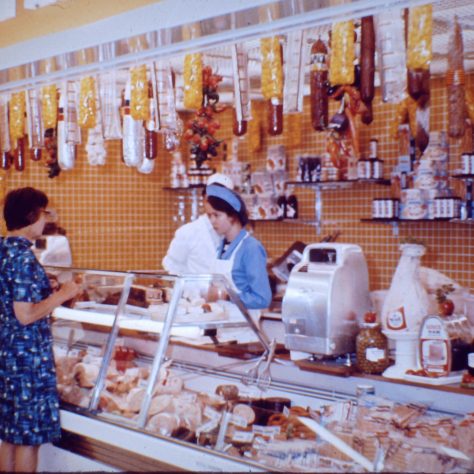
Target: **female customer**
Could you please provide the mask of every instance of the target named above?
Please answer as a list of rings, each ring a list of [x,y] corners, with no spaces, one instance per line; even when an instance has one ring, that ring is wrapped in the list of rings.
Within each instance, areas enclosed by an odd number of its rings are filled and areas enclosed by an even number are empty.
[[[8,233],[0,243],[0,453],[0,471],[13,472],[34,472],[37,467],[39,445],[59,439],[60,433],[59,408],[49,315],[53,309],[77,294],[80,288],[73,282],[66,282],[57,292],[52,293],[48,277],[31,250],[34,240],[41,236],[46,222],[48,199],[45,193],[30,187],[13,190],[7,194],[4,204],[4,217]]]
[[[218,184],[211,184],[206,187],[206,193],[205,210],[214,229],[223,239],[218,250],[218,254],[213,264],[213,269],[212,273],[216,273],[225,275],[236,291],[245,307],[250,310],[257,310],[269,307],[272,296],[266,266],[267,254],[262,244],[247,232],[244,228],[248,221],[247,211],[244,202],[235,192]],[[256,311],[251,311],[252,316],[257,316]]]

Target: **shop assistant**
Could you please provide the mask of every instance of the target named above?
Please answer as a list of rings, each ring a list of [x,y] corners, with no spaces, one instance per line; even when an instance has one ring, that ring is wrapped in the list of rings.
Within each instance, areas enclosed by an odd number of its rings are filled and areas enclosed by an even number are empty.
[[[244,203],[238,194],[218,184],[211,184],[206,187],[206,200],[204,204],[206,213],[214,229],[222,238],[216,257],[212,265],[212,273],[222,274],[227,277],[247,309],[252,310],[267,308],[270,304],[272,295],[266,268],[267,254],[261,242],[249,234],[244,228],[248,221],[248,214]]]
[[[206,214],[203,214],[197,219],[178,228],[170,244],[166,255],[162,261],[163,268],[170,273],[179,274],[209,274],[211,269],[210,265],[214,258],[220,242],[220,237],[213,228]],[[215,173],[208,178],[207,185],[218,183],[230,189],[233,189],[233,182],[229,177],[221,173]]]
[[[48,198],[43,192],[30,187],[10,191],[4,201],[4,217],[8,233],[0,242],[0,453],[0,471],[11,472],[34,472],[37,468],[39,445],[59,440],[60,436],[59,406],[49,316],[53,309],[78,294],[79,286],[72,281],[64,283],[59,290],[53,293],[46,272],[37,260],[31,248],[34,241],[42,235],[48,213]]]

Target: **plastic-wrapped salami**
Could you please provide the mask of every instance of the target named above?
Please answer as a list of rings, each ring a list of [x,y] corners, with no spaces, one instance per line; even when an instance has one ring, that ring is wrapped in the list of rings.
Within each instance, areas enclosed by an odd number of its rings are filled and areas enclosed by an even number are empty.
[[[424,106],[428,102],[430,93],[429,78],[430,80],[430,65],[432,57],[432,4],[409,8],[407,35],[407,78],[408,92],[414,99],[418,101],[420,106]]]
[[[130,69],[130,82],[131,86],[130,101],[130,114],[134,120],[148,120],[149,116],[149,98],[148,87],[147,70],[146,65],[141,65]]]
[[[197,109],[201,107],[203,98],[202,85],[202,55],[199,53],[194,53],[185,55],[184,62],[183,76],[184,80],[184,107],[188,109]]]
[[[97,123],[96,119],[97,107],[97,102],[96,83],[95,78],[91,76],[83,77],[80,82],[78,123],[81,128],[94,128]]]
[[[354,81],[354,68],[355,52],[354,29],[354,24],[352,20],[337,22],[332,25],[330,44],[331,48],[329,70],[329,80],[331,85],[351,85]]]
[[[381,83],[382,101],[389,103],[398,103],[403,100],[407,87],[406,77],[407,73],[406,66],[405,27],[402,11],[398,9],[390,9],[381,13],[374,17],[377,54],[379,61],[379,72]]]
[[[235,114],[233,128],[234,135],[241,136],[246,133],[248,121],[251,119],[250,112],[249,89],[248,64],[248,56],[243,45],[231,45],[232,68],[233,72]]]
[[[25,93],[26,92],[22,91],[17,93],[13,93],[10,98],[9,105],[9,121],[10,135],[13,142],[12,144],[15,149],[16,147],[16,143],[18,139],[23,137],[25,133],[25,116],[26,106]]]
[[[44,130],[50,129],[54,129],[56,127],[57,119],[58,100],[57,97],[57,89],[55,84],[53,84],[42,87],[41,94],[42,115],[44,127]]]
[[[267,100],[268,126],[268,133],[271,135],[278,135],[282,133],[283,129],[283,73],[281,47],[277,36],[273,37],[260,39],[260,46],[262,67],[261,82],[262,96]]]
[[[69,170],[73,168],[75,163],[75,145],[67,143],[67,127],[64,115],[64,111],[67,106],[67,83],[66,81],[61,84],[60,90],[59,106],[57,128],[57,159],[59,167],[63,170]]]
[[[26,118],[27,130],[29,145],[30,149],[41,149],[44,145],[44,136],[43,123],[41,113],[41,106],[39,98],[39,94],[37,89],[29,89],[26,94]]]
[[[101,166],[105,164],[106,160],[106,152],[104,139],[100,125],[88,130],[88,135],[86,147],[85,147],[87,155],[88,163],[93,166]]]
[[[177,119],[175,91],[173,84],[173,75],[169,61],[158,61],[154,63],[154,75],[156,86],[155,85],[156,92],[153,94],[157,104],[157,121],[156,125],[158,130],[177,130]]]
[[[122,132],[120,111],[121,100],[116,70],[101,73],[99,77],[99,85],[101,108],[102,114],[103,136],[105,140],[122,139]]]
[[[87,143],[85,149],[86,150],[88,163],[93,166],[101,166],[105,164],[106,160],[106,151],[103,130],[105,129],[102,110],[102,107],[98,107],[97,112],[97,123],[95,127],[87,129]]]
[[[150,120],[145,121],[145,158],[153,160],[157,157],[157,133],[155,129],[156,127],[156,103],[151,96],[150,99]]]
[[[463,42],[461,26],[455,16],[450,28],[448,62],[448,69],[446,77],[446,82],[448,97],[448,133],[450,137],[457,138],[461,138],[464,134],[465,129],[466,107],[465,85],[463,57]]]
[[[287,39],[285,51],[284,84],[283,96],[284,98],[284,105],[283,110],[284,114],[295,113],[299,113],[303,112],[304,80],[305,73],[304,66],[306,63],[306,51],[304,39],[305,35],[303,31],[294,31],[287,34]]]
[[[1,168],[5,170],[10,168],[11,163],[11,159],[10,150],[11,150],[9,129],[8,110],[8,100],[6,95],[0,95],[0,146]]]
[[[130,107],[129,103],[130,97],[130,83],[127,82],[125,93],[125,105],[123,109],[123,134],[122,145],[123,159],[126,165],[132,167],[139,167],[143,161],[144,151],[144,129],[142,121],[138,121],[133,119],[130,114]]]
[[[138,172],[139,172],[143,174],[151,174],[154,169],[155,164],[155,160],[154,159],[150,159],[145,156],[143,159],[142,163],[137,167]]]
[[[310,96],[311,118],[313,129],[317,131],[324,131],[328,125],[328,86],[327,82],[328,78],[327,59],[328,50],[325,44],[320,38],[312,44],[311,50],[311,60],[310,83]]]
[[[76,145],[81,144],[82,139],[81,136],[81,131],[78,122],[77,104],[78,86],[77,82],[72,80],[67,80],[63,86],[63,90],[65,93],[64,109],[63,110],[66,135],[66,142],[71,145]],[[96,121],[100,124],[100,119]],[[99,109],[97,113],[99,116]]]

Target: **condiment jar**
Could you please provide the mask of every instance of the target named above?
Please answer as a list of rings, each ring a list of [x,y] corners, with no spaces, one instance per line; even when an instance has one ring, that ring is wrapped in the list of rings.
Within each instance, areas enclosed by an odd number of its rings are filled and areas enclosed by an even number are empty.
[[[380,374],[390,365],[388,355],[388,341],[385,335],[381,332],[381,328],[380,324],[376,322],[376,313],[369,312],[364,315],[364,321],[361,325],[361,328],[356,338],[356,360],[358,368],[361,372],[369,374]]]

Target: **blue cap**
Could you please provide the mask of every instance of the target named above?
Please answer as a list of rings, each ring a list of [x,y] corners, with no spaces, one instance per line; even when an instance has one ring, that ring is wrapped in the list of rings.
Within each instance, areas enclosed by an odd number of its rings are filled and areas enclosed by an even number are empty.
[[[209,196],[213,196],[223,200],[229,204],[236,212],[240,212],[242,206],[241,202],[236,194],[231,190],[225,187],[211,184],[206,187],[206,194]]]

